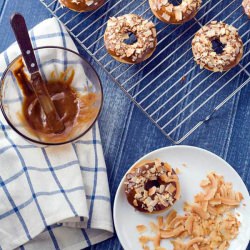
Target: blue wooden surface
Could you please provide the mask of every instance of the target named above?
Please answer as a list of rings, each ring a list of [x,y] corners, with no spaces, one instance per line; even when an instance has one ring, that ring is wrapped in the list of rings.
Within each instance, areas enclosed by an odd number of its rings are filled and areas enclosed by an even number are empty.
[[[126,171],[138,158],[155,149],[162,147],[172,145],[161,133],[129,100],[124,94],[94,62],[88,56],[83,50],[79,48],[81,53],[94,65],[100,75],[104,88],[105,99],[103,111],[99,120],[106,162],[108,170],[108,174],[112,200],[113,201],[117,187],[122,177]],[[204,148],[213,152],[222,157],[232,165],[240,175],[250,191],[250,123],[250,84],[241,90],[226,106],[222,108],[216,116],[187,139],[183,144],[193,145]],[[0,52],[7,48],[14,40],[13,34],[10,29],[9,18],[13,12],[17,11],[22,13],[26,18],[29,29],[50,16],[49,12],[44,8],[38,0],[28,0],[24,1],[16,0],[0,0]],[[118,239],[116,237],[88,249],[109,250],[121,249]]]

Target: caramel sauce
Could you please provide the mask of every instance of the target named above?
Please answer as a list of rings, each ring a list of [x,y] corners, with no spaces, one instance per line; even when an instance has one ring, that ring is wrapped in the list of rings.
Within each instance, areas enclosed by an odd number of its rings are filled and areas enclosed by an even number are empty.
[[[71,85],[74,78],[74,70],[67,70],[61,73],[59,77],[55,77],[55,72],[51,72],[51,78],[54,79],[46,83],[47,90],[66,129],[60,134],[53,132],[53,128],[50,127],[46,119],[46,117],[38,100],[32,88],[29,77],[25,72],[25,68],[21,60],[20,60],[17,67],[13,71],[13,73],[23,94],[22,112],[18,114],[20,119],[30,133],[38,137],[46,142],[60,142],[75,138],[80,134],[84,127],[88,128],[97,116],[99,109],[95,104],[101,97],[94,93],[90,93],[83,95],[77,92]]]

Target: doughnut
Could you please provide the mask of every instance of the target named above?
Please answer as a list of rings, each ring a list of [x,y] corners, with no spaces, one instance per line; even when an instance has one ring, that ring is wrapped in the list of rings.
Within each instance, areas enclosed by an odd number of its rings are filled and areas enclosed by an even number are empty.
[[[124,183],[125,187],[125,191],[129,204],[133,206],[137,210],[144,213],[159,213],[165,211],[171,207],[180,197],[180,188],[179,181],[178,177],[175,172],[168,163],[161,162],[158,158],[155,160],[148,160],[142,161],[132,167],[128,173],[126,174]]]
[[[199,9],[201,4],[201,0],[182,0],[180,5],[175,6],[167,0],[149,0],[149,4],[152,11],[157,18],[166,23],[177,24],[181,24],[186,22],[193,18],[197,13]]]
[[[245,13],[250,19],[250,0],[243,0],[242,5]]]
[[[112,57],[121,62],[131,64],[139,63],[147,59],[151,56],[155,49],[157,44],[156,31],[154,24],[150,21],[146,20],[139,16],[134,14],[128,14],[118,17],[111,17],[107,23],[107,27],[104,34],[104,40],[105,46],[108,52]],[[132,44],[128,44],[124,41],[129,38],[129,34],[133,33],[137,40]]]
[[[199,64],[201,68],[205,68],[211,71],[220,72],[228,70],[237,65],[241,59],[243,54],[243,44],[241,38],[238,33],[237,29],[230,25],[226,24],[222,22],[213,21],[207,25],[202,27],[195,35],[192,41],[192,49],[195,62]],[[224,47],[221,53],[216,53],[213,48],[212,41],[219,41]]]
[[[66,7],[74,11],[81,12],[85,12],[94,10],[98,8],[102,5],[104,4],[105,0],[59,0],[60,4],[65,7]]]

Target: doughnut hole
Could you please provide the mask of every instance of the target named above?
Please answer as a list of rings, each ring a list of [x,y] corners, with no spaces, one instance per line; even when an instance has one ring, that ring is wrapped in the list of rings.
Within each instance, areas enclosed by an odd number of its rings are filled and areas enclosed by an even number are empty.
[[[157,188],[160,187],[160,182],[159,184],[158,180],[148,180],[145,184],[145,190],[150,191],[148,190],[154,186]]]
[[[132,45],[136,43],[137,42],[137,38],[135,34],[132,32],[128,32],[127,34],[128,38],[125,39],[124,42],[125,43],[128,45]]]
[[[223,53],[223,49],[224,49],[226,45],[222,43],[219,39],[220,38],[216,38],[211,41],[213,50],[218,54],[222,54]]]
[[[177,6],[181,4],[182,2],[182,0],[177,0],[179,1],[175,0],[168,0],[168,3],[172,4],[173,6]]]

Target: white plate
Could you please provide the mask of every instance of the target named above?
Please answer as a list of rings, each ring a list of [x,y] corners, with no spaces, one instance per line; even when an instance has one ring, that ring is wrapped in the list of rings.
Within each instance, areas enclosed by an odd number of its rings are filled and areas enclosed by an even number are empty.
[[[201,189],[199,185],[201,180],[204,179],[209,172],[214,171],[219,174],[224,176],[225,180],[233,183],[233,189],[242,192],[244,198],[243,202],[246,206],[241,205],[237,210],[240,215],[239,219],[241,222],[240,232],[237,238],[231,242],[229,250],[244,250],[246,249],[250,239],[250,198],[246,187],[237,172],[226,162],[211,152],[199,148],[188,146],[174,146],[170,147],[167,147],[156,150],[142,157],[138,162],[145,159],[153,159],[158,158],[171,164],[173,168],[178,167],[181,172],[179,176],[181,188],[181,199],[172,207],[181,213],[184,201],[193,201],[194,195],[201,191]],[[140,250],[142,248],[138,240],[139,235],[136,229],[136,225],[143,224],[148,226],[150,221],[155,221],[157,216],[158,215],[146,215],[135,210],[127,201],[123,186],[124,178],[123,178],[118,188],[114,203],[114,222],[117,234],[122,246],[126,250]],[[169,250],[173,248],[169,240],[164,240],[161,245]],[[169,212],[166,212],[161,215],[164,215]],[[186,163],[186,167],[182,165]]]

